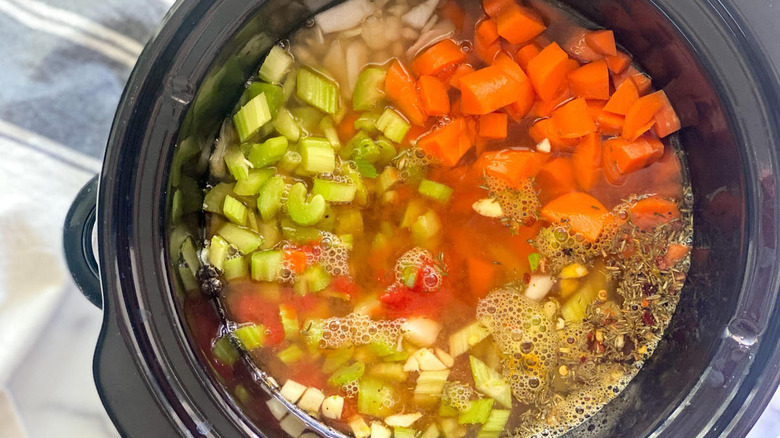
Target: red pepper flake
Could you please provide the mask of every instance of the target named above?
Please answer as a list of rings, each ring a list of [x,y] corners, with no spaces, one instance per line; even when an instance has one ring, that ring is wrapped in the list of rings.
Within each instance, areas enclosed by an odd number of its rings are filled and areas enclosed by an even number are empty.
[[[529,273],[525,273],[523,276],[523,281],[526,285],[530,284],[531,276],[531,274]]]
[[[648,326],[652,326],[655,325],[655,319],[651,313],[648,311],[646,309],[642,316],[642,320],[644,324]]]

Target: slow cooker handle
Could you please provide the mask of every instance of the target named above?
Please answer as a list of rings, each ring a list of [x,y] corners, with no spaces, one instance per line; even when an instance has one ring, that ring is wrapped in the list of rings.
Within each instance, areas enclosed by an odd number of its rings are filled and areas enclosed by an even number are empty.
[[[102,308],[103,301],[98,266],[94,251],[93,234],[95,230],[97,197],[98,189],[98,174],[82,187],[72,204],[65,219],[63,241],[66,260],[73,279],[85,297],[98,308]]]

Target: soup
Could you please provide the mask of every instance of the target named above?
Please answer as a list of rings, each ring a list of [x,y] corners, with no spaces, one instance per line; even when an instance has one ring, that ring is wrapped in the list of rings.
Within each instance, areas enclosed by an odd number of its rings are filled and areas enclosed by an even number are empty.
[[[584,421],[620,392],[652,353],[676,307],[689,262],[692,199],[678,152],[669,138],[681,125],[668,99],[616,44],[611,31],[594,27],[571,12],[541,1],[486,0],[480,3],[351,0],[322,13],[306,27],[272,49],[222,128],[209,160],[210,182],[204,196],[205,228],[204,250],[187,238],[181,248],[180,278],[188,290],[189,320],[214,370],[226,380],[245,407],[254,404],[251,381],[233,373],[241,349],[279,384],[281,395],[327,425],[357,437],[443,437],[559,436]],[[201,315],[217,299],[232,322],[222,328]],[[271,411],[282,415],[283,405],[271,400]],[[302,430],[287,423],[285,431],[297,436]]]

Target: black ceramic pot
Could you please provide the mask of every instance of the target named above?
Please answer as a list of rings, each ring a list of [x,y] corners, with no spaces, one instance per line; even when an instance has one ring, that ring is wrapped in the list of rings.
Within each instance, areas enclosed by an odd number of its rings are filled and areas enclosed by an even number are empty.
[[[743,2],[742,8],[715,0],[570,0],[566,2],[597,23],[615,30],[618,39],[652,75],[655,88],[666,90],[683,120],[682,140],[689,165],[695,200],[695,246],[691,271],[676,315],[656,353],[622,394],[571,436],[687,437],[744,436],[765,407],[780,382],[780,342],[778,198],[780,127],[777,71],[765,49],[775,42],[774,25],[780,17],[766,2]],[[104,308],[104,321],[94,360],[95,379],[104,404],[120,432],[132,437],[209,436],[280,436],[279,424],[269,415],[252,424],[226,393],[194,352],[177,298],[180,285],[172,268],[170,238],[173,194],[185,190],[182,175],[191,175],[193,155],[181,145],[185,139],[207,145],[257,64],[273,42],[293,31],[314,13],[304,3],[282,0],[180,0],[171,10],[155,38],[146,46],[131,76],[118,109],[99,180],[89,184],[75,202],[66,229],[66,250],[74,277],[89,298]],[[92,255],[92,241],[97,241],[97,263]],[[745,14],[752,14],[755,27],[746,21]]]

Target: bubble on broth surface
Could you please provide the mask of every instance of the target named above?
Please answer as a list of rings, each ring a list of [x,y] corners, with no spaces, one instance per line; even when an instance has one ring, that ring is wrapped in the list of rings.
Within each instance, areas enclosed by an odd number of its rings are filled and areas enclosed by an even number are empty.
[[[372,320],[366,315],[360,315],[352,313],[344,317],[335,317],[323,320],[322,348],[338,348],[350,345],[364,345],[374,343],[379,343],[391,346],[396,346],[401,334],[401,326],[405,320],[382,320],[378,321]]]
[[[449,405],[462,412],[467,411],[471,406],[470,402],[476,395],[475,391],[470,387],[460,382],[448,382],[443,393],[442,402]]]
[[[394,267],[395,281],[403,284],[404,270],[408,267],[412,267],[423,268],[422,271],[418,271],[417,275],[423,275],[422,282],[424,290],[430,292],[435,291],[440,289],[443,281],[443,275],[439,270],[435,268],[436,262],[430,251],[416,247],[401,255],[396,262]]]
[[[536,220],[539,211],[541,207],[537,192],[531,179],[525,180],[519,188],[509,187],[503,180],[487,176],[485,178],[486,185],[489,191],[499,204],[506,217],[515,221],[520,224],[529,224]]]
[[[321,251],[319,261],[323,267],[330,275],[337,276],[350,276],[350,271],[348,261],[349,255],[349,251],[341,239],[335,234],[324,232],[319,246]]]

